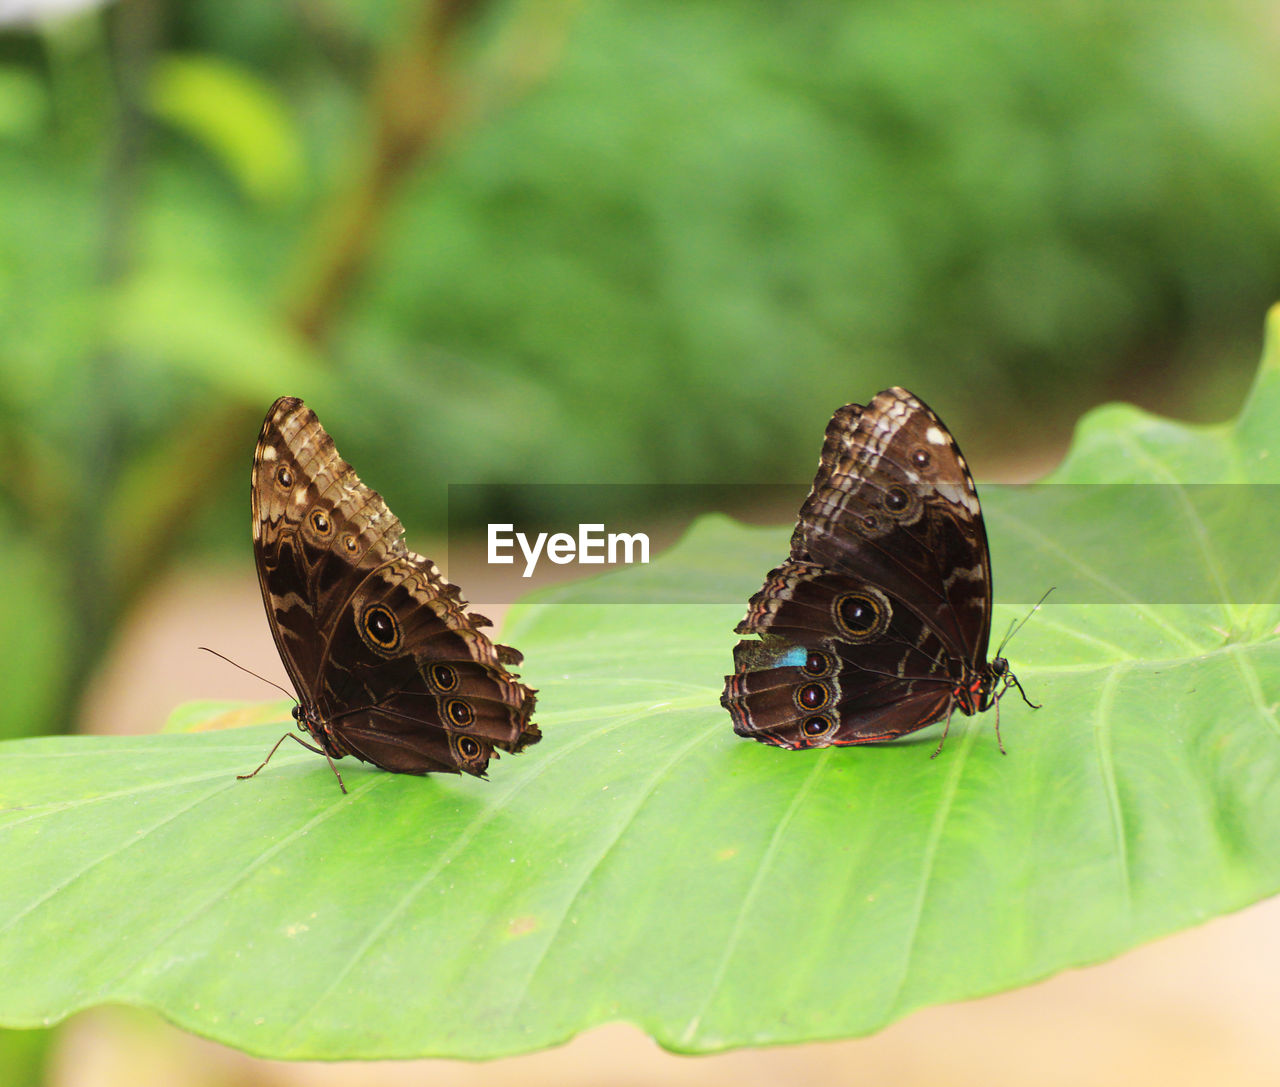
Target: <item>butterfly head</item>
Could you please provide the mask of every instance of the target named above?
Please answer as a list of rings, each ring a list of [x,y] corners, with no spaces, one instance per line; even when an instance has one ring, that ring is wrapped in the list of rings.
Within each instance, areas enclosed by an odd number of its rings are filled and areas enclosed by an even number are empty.
[[[970,689],[975,697],[976,712],[984,712],[992,707],[999,699],[1008,683],[1008,678],[1012,675],[1007,659],[997,656],[989,664],[975,679]],[[964,709],[962,704],[962,711],[970,713],[974,711]]]
[[[996,651],[996,655],[990,662],[982,676],[982,683],[979,705],[979,710],[985,710],[996,704],[1008,688],[1012,686],[1017,688],[1024,702],[1032,708],[1041,708],[1038,704],[1031,702],[1010,667],[1008,660],[1001,655],[1004,648],[1010,640],[1029,620],[1054,590],[1051,586],[1031,610],[1020,622],[1012,623],[1009,629]]]

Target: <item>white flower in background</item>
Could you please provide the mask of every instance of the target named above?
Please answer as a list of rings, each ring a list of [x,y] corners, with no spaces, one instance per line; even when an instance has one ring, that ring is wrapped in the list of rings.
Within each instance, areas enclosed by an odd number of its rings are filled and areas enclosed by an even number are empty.
[[[0,26],[32,24],[95,7],[103,6],[108,0],[0,0]]]

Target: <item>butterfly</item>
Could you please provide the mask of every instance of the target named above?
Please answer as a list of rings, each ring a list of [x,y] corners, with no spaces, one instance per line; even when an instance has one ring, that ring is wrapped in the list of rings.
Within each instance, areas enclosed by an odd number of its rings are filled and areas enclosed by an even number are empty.
[[[814,484],[800,511],[787,562],[770,571],[734,632],[760,636],[740,641],[734,649],[735,674],[727,677],[721,703],[730,713],[736,734],[789,750],[890,741],[945,718],[944,741],[954,710],[969,716],[992,708],[1012,685],[1033,708],[1000,651],[987,661],[992,605],[992,581],[986,532],[975,485],[959,448],[937,415],[905,389],[894,387],[877,394],[868,405],[850,404],[837,410],[829,423]]]
[[[298,698],[292,713],[299,730],[316,742],[286,732],[257,769],[241,778],[257,775],[286,738],[326,756],[345,794],[346,790],[334,761],[348,755],[395,773],[465,772],[482,778],[496,748],[516,753],[541,739],[531,719],[536,694],[506,669],[522,660],[520,652],[494,643],[478,629],[491,621],[468,610],[458,588],[445,580],[435,564],[405,547],[402,525],[378,494],[364,485],[339,453],[315,414],[296,398],[282,397],[269,409],[254,454],[251,494],[255,561],[265,609],[275,643]]]

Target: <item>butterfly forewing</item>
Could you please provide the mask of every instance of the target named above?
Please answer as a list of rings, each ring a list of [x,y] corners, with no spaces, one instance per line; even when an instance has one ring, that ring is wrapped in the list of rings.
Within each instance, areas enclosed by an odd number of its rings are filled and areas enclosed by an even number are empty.
[[[945,642],[956,658],[984,660],[989,636],[991,583],[986,535],[976,491],[966,463],[949,432],[934,413],[907,391],[896,388],[879,393],[865,408],[851,404],[837,411],[828,427],[818,474],[802,509],[792,541],[792,555],[846,571],[878,585],[893,598],[917,613]]]
[[[478,628],[489,621],[468,611],[458,589],[445,581],[433,563],[405,547],[402,526],[377,493],[365,486],[338,453],[314,413],[295,398],[281,398],[267,415],[255,453],[252,488],[255,555],[264,604],[275,642],[301,703],[300,720],[332,758],[350,754],[388,770],[407,773],[441,771],[483,774],[495,747],[516,752],[540,739],[539,730],[530,722],[536,695],[503,667],[520,659],[518,652],[492,643]]]
[[[867,743],[889,739],[920,729],[958,709],[969,714],[979,709],[998,681],[986,659],[991,615],[991,581],[987,541],[976,490],[962,454],[938,417],[912,394],[896,387],[880,393],[866,406],[851,404],[836,411],[827,429],[818,471],[792,537],[790,559],[770,572],[735,632],[763,636],[739,642],[722,701],[741,735],[790,748]]]

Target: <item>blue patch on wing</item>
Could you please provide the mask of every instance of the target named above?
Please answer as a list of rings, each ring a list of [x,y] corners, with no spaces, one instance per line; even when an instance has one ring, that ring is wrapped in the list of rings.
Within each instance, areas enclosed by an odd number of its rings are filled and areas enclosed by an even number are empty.
[[[776,667],[799,667],[805,664],[808,654],[808,650],[800,646],[796,646],[789,649],[777,658]]]

